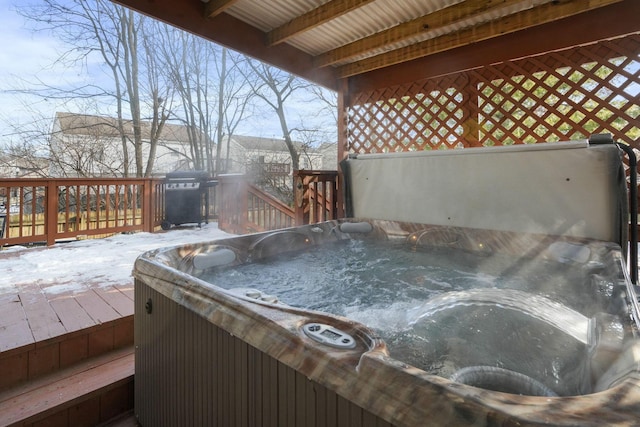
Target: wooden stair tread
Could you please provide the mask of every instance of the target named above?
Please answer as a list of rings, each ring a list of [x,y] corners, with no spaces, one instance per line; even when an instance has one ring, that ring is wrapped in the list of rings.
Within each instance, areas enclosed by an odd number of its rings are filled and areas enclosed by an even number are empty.
[[[75,365],[38,379],[12,388],[0,394],[0,425],[7,425],[28,420],[51,411],[57,411],[91,397],[101,390],[117,386],[132,379],[134,374],[134,350],[132,345],[94,358],[89,359]]]
[[[137,421],[133,409],[117,416],[98,425],[97,427],[139,427],[140,425]]]

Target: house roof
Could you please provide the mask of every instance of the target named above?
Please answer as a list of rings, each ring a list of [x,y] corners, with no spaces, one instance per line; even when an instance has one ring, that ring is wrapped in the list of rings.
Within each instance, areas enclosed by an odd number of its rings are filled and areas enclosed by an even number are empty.
[[[233,135],[232,140],[247,150],[252,151],[265,151],[284,152],[288,152],[288,149],[284,140],[282,139],[251,136]],[[311,148],[304,151],[311,152],[321,151],[320,149]],[[294,145],[300,149],[302,147],[302,143],[294,141]],[[325,143],[320,147],[324,148]],[[336,143],[332,144],[335,148]]]
[[[60,132],[69,135],[91,135],[103,137],[120,137],[117,125],[117,119],[112,117],[79,114],[64,112],[56,112],[56,119],[60,127]],[[163,141],[173,141],[181,143],[188,143],[190,139],[187,126],[165,123],[162,130],[161,135]],[[151,129],[151,122],[147,121],[142,121],[142,131],[143,139],[150,139]],[[123,125],[125,133],[128,137],[133,137],[133,128],[131,120],[125,120]]]
[[[21,156],[7,153],[0,153],[0,176],[11,178],[39,177],[45,174],[49,166],[49,159],[36,156],[25,158]]]
[[[237,135],[233,135],[231,139],[246,150],[275,151],[288,151],[287,147],[283,139],[257,137]]]
[[[640,2],[634,0],[336,0],[114,0],[119,3],[331,88],[339,89],[343,78],[358,83],[358,79],[385,78],[399,64],[414,64],[408,74],[453,72],[469,67],[555,50],[640,31]]]

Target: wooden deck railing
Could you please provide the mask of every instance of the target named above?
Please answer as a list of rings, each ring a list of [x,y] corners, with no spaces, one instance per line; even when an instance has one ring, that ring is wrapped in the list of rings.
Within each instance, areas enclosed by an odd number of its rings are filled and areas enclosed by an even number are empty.
[[[132,231],[152,231],[161,221],[163,214],[163,187],[161,179],[124,179],[114,178],[80,179],[0,179],[0,245],[44,242],[49,245],[54,244],[57,240]]]
[[[248,185],[247,190],[247,223],[249,231],[263,231],[279,229],[294,226],[294,212],[290,207],[267,193],[252,185]]]
[[[294,171],[294,190],[295,198],[294,209],[288,206],[249,183],[246,176],[237,174],[218,176],[219,206],[219,228],[227,232],[237,234],[271,230],[312,223],[338,218],[343,215],[342,204],[338,189],[338,173],[334,171],[304,171]]]
[[[292,208],[272,196],[249,183],[245,175],[236,174],[218,175],[218,225],[220,229],[230,233],[241,234],[285,228],[295,225],[295,214]]]
[[[139,179],[98,178],[94,179],[0,179],[0,246],[43,242],[50,246],[59,240],[135,231],[154,231],[164,219],[164,187],[162,179]],[[272,230],[338,218],[344,215],[337,185],[338,175],[336,171],[294,171],[295,201],[293,208],[249,183],[244,175],[223,175],[218,177],[219,184],[210,204],[210,211],[217,212],[219,229],[236,234]]]
[[[338,180],[339,176],[337,171],[314,171],[300,170],[294,172],[295,209],[296,213],[296,224],[310,224],[343,217],[344,215],[343,205],[338,185]]]

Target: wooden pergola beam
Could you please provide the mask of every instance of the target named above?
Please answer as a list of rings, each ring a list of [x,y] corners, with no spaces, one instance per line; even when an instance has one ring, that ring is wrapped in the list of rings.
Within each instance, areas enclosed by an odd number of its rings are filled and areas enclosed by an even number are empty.
[[[208,18],[212,18],[218,15],[226,10],[239,1],[237,0],[210,0],[206,3],[205,10],[205,16]]]
[[[332,65],[362,55],[370,51],[383,49],[387,46],[414,37],[431,33],[438,29],[463,20],[475,15],[525,2],[527,0],[467,0],[401,24],[380,32],[326,52],[314,58],[314,66],[321,67]]]
[[[623,0],[566,0],[562,2],[550,2],[500,19],[431,39],[409,46],[368,58],[338,68],[338,76],[344,78],[405,62],[437,53],[489,39],[558,20],[622,1]]]
[[[321,25],[351,11],[361,7],[376,0],[332,0],[298,17],[279,27],[274,29],[267,34],[268,45],[271,46],[284,42],[295,35]]]

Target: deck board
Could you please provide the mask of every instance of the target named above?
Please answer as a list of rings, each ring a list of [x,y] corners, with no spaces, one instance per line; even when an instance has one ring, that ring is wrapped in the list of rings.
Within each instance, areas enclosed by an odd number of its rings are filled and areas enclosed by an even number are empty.
[[[63,334],[67,332],[57,314],[40,288],[36,286],[32,286],[20,292],[20,297],[31,331],[36,342],[46,340]]]
[[[98,295],[108,304],[121,316],[133,315],[133,299],[128,294],[123,292],[115,286],[110,286],[106,287],[98,287],[94,288],[94,292]]]
[[[64,275],[56,274],[32,277],[26,266],[24,272],[14,280],[8,280],[0,275],[0,394],[13,390],[17,387],[29,386],[43,379],[101,356],[133,345],[134,281],[132,277],[122,277],[115,281],[98,273],[94,277],[89,273]],[[114,382],[114,388],[98,392],[88,400],[91,405],[85,405],[84,400],[59,412],[51,413],[59,409],[47,409],[45,395],[36,395],[33,402],[25,400],[22,404],[18,404],[18,419],[31,416],[26,412],[44,410],[43,415],[33,415],[33,425],[54,425],[59,414],[73,420],[82,420],[81,425],[94,425],[132,407],[132,378],[120,385],[108,374],[104,381]],[[11,271],[13,258],[19,256],[14,252],[4,253],[0,250],[0,261]],[[96,383],[95,374],[91,373],[82,378],[78,387],[94,387]],[[72,389],[63,387],[53,395],[54,401]],[[0,398],[0,425],[4,425],[4,412]],[[91,389],[81,389],[79,394],[94,393]],[[35,248],[33,252],[44,252],[50,248]],[[126,369],[133,370],[133,363],[129,360]]]
[[[132,301],[134,300],[134,285],[133,278],[132,278],[130,283],[124,284],[117,284],[113,286],[116,288],[125,295]]]
[[[12,286],[3,286],[0,297],[0,353],[55,338],[59,336],[106,323],[133,315],[134,308],[133,299],[133,278],[129,283],[114,284],[92,283],[33,283],[28,285]]]
[[[91,289],[74,296],[78,303],[86,313],[96,324],[100,324],[115,320],[121,317],[117,311],[113,308],[103,299],[98,295],[94,289]]]
[[[133,296],[133,278],[130,283],[113,284],[93,283],[74,284],[70,283],[57,283],[20,285],[19,289],[11,286],[4,286],[0,295],[0,353],[50,339],[132,315],[134,311]]]
[[[131,379],[134,373],[134,353],[132,347],[100,357],[97,362],[93,360],[29,383],[0,395],[0,425],[10,425],[23,421],[37,421],[36,417],[41,417],[48,412],[53,412],[62,408],[69,407],[97,393],[103,388],[112,388]]]
[[[0,313],[3,313],[0,317],[0,352],[34,343],[34,339],[28,321],[26,314],[19,296],[17,293],[4,293],[0,302]]]
[[[73,332],[96,325],[96,323],[86,312],[83,308],[73,296],[65,296],[54,299],[49,302],[58,315],[67,332]]]

